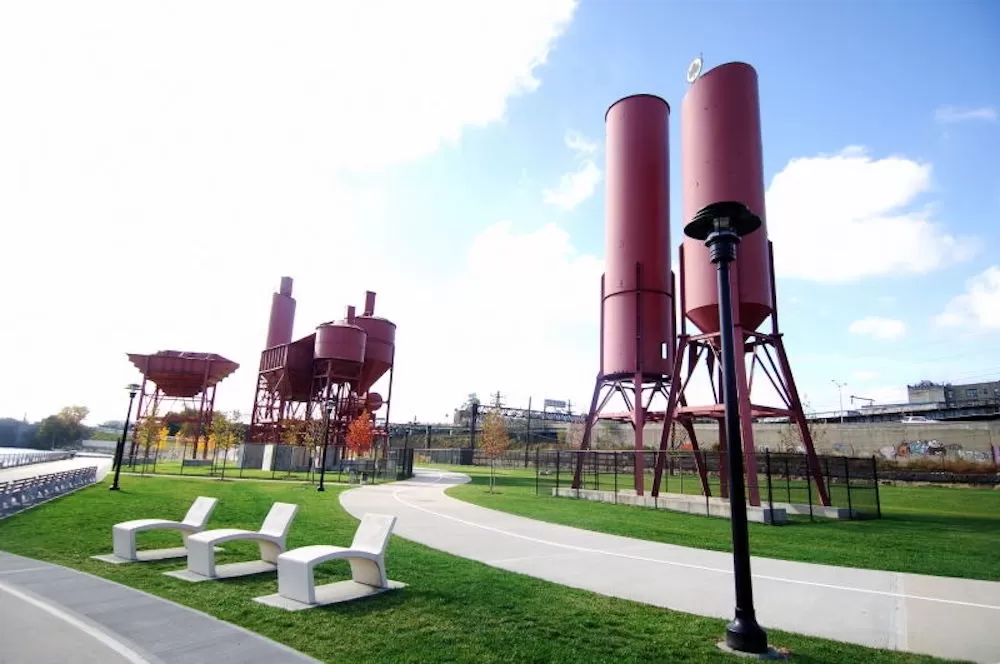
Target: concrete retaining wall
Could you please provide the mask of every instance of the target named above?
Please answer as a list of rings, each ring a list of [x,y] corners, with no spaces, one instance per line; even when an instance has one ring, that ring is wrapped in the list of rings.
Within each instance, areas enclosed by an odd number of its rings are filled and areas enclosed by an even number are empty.
[[[691,496],[680,494],[662,494],[655,498],[651,496],[638,496],[633,493],[624,492],[604,491],[560,487],[552,489],[553,496],[574,498],[599,502],[622,504],[730,519],[730,508],[728,502],[717,498],[706,499],[701,496]],[[772,510],[767,507],[747,506],[747,517],[749,521],[777,525],[786,523],[788,519],[786,510],[777,506]]]

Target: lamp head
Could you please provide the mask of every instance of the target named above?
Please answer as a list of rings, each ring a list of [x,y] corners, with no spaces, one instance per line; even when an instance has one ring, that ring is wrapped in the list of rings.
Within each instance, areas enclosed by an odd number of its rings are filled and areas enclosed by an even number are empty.
[[[133,383],[127,385],[125,389],[130,393],[130,396],[134,397],[141,389],[140,385]]]
[[[752,213],[747,206],[741,203],[732,201],[711,203],[698,211],[684,229],[685,235],[694,239],[705,241],[714,233],[720,232],[734,234],[738,237],[742,237],[758,229],[762,224],[760,217]]]
[[[335,402],[336,400],[332,398],[328,398],[325,402],[324,406],[327,414],[329,415],[333,410],[335,406]]]

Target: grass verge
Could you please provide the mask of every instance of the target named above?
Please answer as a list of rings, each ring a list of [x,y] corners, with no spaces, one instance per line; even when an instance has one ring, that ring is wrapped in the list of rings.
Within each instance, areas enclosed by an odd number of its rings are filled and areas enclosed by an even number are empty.
[[[795,516],[789,524],[779,527],[753,523],[749,525],[751,550],[756,556],[890,571],[1000,581],[1000,556],[996,556],[996,544],[1000,539],[1000,491],[938,487],[880,487],[883,519],[846,522]],[[498,469],[496,492],[488,493],[489,467],[439,466],[471,475],[473,482],[448,489],[450,496],[481,506],[554,523],[642,539],[722,551],[732,550],[729,520],[646,508],[551,497],[551,486],[543,484],[536,495],[534,470]],[[697,485],[693,478],[687,485]]]
[[[273,501],[293,502],[302,506],[287,540],[290,547],[319,543],[347,544],[358,523],[339,506],[338,494],[346,488],[332,486],[322,495],[311,486],[256,482],[207,482],[203,480],[130,477],[120,492],[108,492],[106,482],[0,522],[0,547],[11,552],[72,567],[138,588],[230,621],[328,662],[472,662],[565,663],[734,662],[714,645],[725,630],[723,621],[688,615],[569,588],[454,557],[396,537],[392,539],[387,556],[390,578],[409,584],[405,589],[347,604],[292,613],[253,603],[251,598],[277,591],[274,574],[193,585],[161,574],[184,566],[177,561],[113,566],[89,559],[90,555],[111,551],[110,526],[126,519],[152,517],[178,518],[198,494],[220,498],[211,525],[256,529]],[[934,658],[872,649],[773,631],[771,643],[793,650],[797,663],[846,663],[935,662]],[[256,555],[255,546],[230,542],[218,562],[253,559]],[[350,577],[346,561],[317,568],[318,584]],[[180,539],[162,532],[140,535],[140,548],[176,544]]]

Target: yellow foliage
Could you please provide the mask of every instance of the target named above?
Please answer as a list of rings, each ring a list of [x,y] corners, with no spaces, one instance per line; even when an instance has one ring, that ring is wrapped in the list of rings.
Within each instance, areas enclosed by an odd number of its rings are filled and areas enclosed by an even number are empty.
[[[509,448],[510,440],[506,424],[500,414],[495,412],[488,412],[484,418],[481,439],[481,448],[486,456],[492,459],[500,456]]]

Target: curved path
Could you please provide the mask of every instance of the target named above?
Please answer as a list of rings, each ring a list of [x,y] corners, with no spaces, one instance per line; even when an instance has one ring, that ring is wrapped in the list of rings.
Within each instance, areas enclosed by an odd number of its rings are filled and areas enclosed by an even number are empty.
[[[319,664],[316,660],[257,634],[189,608],[95,576],[60,566],[0,551],[0,663],[65,664],[198,664],[206,662],[225,662],[235,664]]]
[[[446,488],[470,480],[466,475],[419,469],[412,480],[349,490],[339,496],[343,507],[358,519],[368,511],[398,516],[394,534],[427,546],[497,567],[569,586],[694,614],[731,619],[734,600],[731,554],[628,538],[552,524],[476,506],[445,496]],[[1000,583],[819,565],[754,557],[752,562],[757,616],[764,627],[859,644],[993,664],[1000,661]]]
[[[93,466],[97,469],[97,482],[101,481],[111,470],[113,458],[105,456],[83,456],[79,455],[71,459],[52,461],[7,468],[0,470],[0,482],[5,482],[34,477],[42,475]]]

